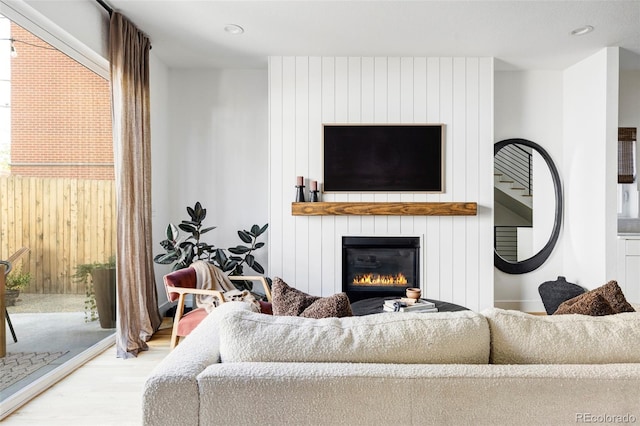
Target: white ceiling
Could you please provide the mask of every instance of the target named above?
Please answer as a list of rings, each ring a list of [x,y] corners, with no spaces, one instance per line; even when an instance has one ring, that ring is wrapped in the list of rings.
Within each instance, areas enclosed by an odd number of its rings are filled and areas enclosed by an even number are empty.
[[[623,1],[617,0],[589,1],[582,0],[420,1],[373,1],[369,0],[349,1],[270,1],[106,0],[114,9],[124,14],[151,38],[154,53],[171,67],[265,68],[269,55],[338,56],[492,56],[497,58],[497,69],[563,69],[607,46],[621,46],[624,67],[640,68],[640,0]],[[222,29],[229,23],[241,25],[246,32],[239,36],[230,35]],[[591,34],[576,37],[569,34],[574,28],[591,25],[596,28]]]

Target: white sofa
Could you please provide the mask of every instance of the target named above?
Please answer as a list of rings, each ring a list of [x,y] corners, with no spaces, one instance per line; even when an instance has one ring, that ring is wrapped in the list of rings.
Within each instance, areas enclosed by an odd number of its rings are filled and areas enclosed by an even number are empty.
[[[640,313],[627,313],[603,317],[572,315],[543,317],[494,308],[481,313],[463,312],[429,314],[389,313],[359,317],[318,320],[294,317],[275,317],[249,312],[246,303],[234,302],[220,306],[158,365],[145,383],[143,409],[144,425],[335,425],[339,424],[356,425],[462,425],[615,423],[640,421]]]

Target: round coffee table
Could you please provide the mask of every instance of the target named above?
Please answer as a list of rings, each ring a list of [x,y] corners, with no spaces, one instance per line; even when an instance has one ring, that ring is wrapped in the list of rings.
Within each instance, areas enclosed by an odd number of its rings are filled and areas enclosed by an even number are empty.
[[[352,303],[351,306],[354,316],[360,316],[378,313],[383,313],[383,305],[385,300],[389,299],[389,297],[376,297],[374,298],[363,299]],[[435,303],[438,312],[451,312],[469,310],[468,308],[448,302],[430,299],[423,299]]]

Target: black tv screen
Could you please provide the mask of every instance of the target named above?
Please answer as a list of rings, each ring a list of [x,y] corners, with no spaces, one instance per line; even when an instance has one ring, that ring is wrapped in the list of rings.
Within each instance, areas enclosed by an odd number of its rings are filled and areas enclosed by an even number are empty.
[[[443,192],[444,137],[444,124],[378,125],[342,125],[324,124],[323,129],[323,166],[324,192],[361,192],[365,191],[388,192],[398,191],[409,192]]]

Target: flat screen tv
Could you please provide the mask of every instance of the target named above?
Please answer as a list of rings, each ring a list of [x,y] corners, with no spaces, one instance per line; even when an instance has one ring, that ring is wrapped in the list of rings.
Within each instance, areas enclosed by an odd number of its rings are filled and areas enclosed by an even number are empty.
[[[444,168],[444,124],[323,124],[323,192],[444,192],[443,176]]]

